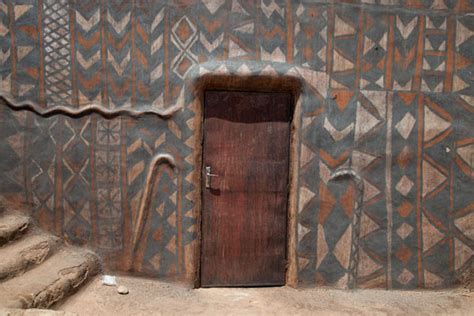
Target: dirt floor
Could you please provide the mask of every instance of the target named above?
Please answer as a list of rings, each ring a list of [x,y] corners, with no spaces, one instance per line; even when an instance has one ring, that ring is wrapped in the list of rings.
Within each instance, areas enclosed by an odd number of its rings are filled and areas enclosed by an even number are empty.
[[[121,295],[117,293],[117,287],[102,285],[99,278],[95,279],[63,304],[55,308],[68,313],[76,313],[80,315],[179,315],[199,314],[212,315],[253,315],[257,314],[276,315],[405,315],[474,315],[474,293],[465,290],[427,291],[403,291],[363,290],[351,291],[327,289],[295,289],[287,287],[257,288],[230,288],[190,289],[180,285],[132,277],[117,277],[117,284],[126,286],[129,290],[129,295]]]

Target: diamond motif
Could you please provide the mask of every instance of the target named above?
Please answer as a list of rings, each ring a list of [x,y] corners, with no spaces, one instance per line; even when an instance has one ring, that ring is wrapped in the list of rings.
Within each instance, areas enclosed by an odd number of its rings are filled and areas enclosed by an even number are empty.
[[[407,113],[403,118],[403,119],[398,122],[395,126],[395,127],[400,134],[404,139],[408,139],[408,138],[411,133],[416,122],[415,118],[409,113]]]
[[[398,208],[397,206],[397,210],[401,216],[405,218],[406,217],[410,214],[413,209],[413,205],[409,202],[405,200]]]
[[[414,184],[406,175],[404,175],[397,184],[396,187],[395,187],[398,192],[404,196],[408,196],[407,195],[411,190]]]
[[[411,233],[413,231],[413,227],[410,225],[406,223],[403,223],[396,231],[396,232],[403,240],[407,238]]]
[[[406,245],[402,245],[396,252],[395,255],[399,260],[405,264],[409,261],[413,253],[412,252]]]
[[[406,269],[403,269],[402,273],[398,276],[397,280],[401,283],[406,285],[407,284],[414,278],[414,275],[409,271],[405,268]]]
[[[196,32],[196,29],[186,16],[183,16],[173,28],[172,30],[177,39],[180,43],[181,45],[186,46],[187,46],[192,39]]]
[[[194,64],[193,60],[188,57],[187,55],[183,55],[183,56],[180,61],[176,64],[175,71],[182,79],[184,79],[186,75],[193,65]]]

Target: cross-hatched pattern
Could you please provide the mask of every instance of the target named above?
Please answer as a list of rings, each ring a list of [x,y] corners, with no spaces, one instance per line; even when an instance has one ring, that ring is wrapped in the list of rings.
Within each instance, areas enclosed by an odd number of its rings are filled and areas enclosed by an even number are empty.
[[[69,17],[69,5],[67,0],[44,0],[43,5],[44,16],[43,21],[45,64],[45,81],[47,101],[48,105],[52,106],[59,105],[65,105],[71,103],[71,91],[72,87],[71,72],[71,53],[70,40]]]

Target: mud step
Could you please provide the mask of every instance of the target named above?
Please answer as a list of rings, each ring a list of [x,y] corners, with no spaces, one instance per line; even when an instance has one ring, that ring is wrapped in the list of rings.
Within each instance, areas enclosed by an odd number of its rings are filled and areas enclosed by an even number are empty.
[[[53,304],[72,294],[77,288],[83,284],[92,276],[98,273],[100,265],[96,255],[87,251],[67,248],[60,248],[56,253],[41,264],[21,275],[0,284],[0,308],[48,308]]]
[[[0,249],[0,258],[2,258],[0,262],[0,281],[4,281],[11,278],[22,274],[33,266],[40,264],[52,253],[60,246],[60,239],[54,236],[42,233],[28,233],[22,238],[14,242],[9,243]]]
[[[0,246],[4,245],[10,241],[14,240],[24,234],[28,229],[31,223],[30,217],[19,215],[10,214],[12,215],[5,215],[0,218]]]

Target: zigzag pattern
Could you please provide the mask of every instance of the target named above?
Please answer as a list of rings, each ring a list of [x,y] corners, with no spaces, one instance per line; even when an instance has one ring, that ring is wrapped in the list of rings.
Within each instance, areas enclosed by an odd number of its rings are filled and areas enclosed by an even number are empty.
[[[363,16],[364,20],[364,31],[363,48],[361,58],[361,70],[360,89],[373,90],[382,90],[385,85],[385,72],[387,59],[388,41],[389,15],[385,13],[373,12],[364,12]]]
[[[137,207],[141,201],[149,162],[159,153],[168,153],[177,159],[176,172],[164,166],[155,182],[147,234],[134,266],[137,271],[163,276],[193,276],[198,229],[196,222],[199,166],[196,166],[196,133],[201,123],[200,101],[194,91],[187,91],[186,79],[209,72],[231,75],[293,76],[306,83],[299,99],[301,142],[298,146],[297,269],[299,283],[347,286],[347,272],[354,260],[350,255],[352,210],[355,193],[353,185],[329,181],[330,173],[345,165],[360,173],[366,188],[361,222],[360,253],[357,286],[405,288],[447,286],[472,266],[473,237],[469,229],[474,212],[471,193],[473,138],[470,128],[474,93],[472,45],[474,29],[469,16],[454,13],[473,9],[467,0],[401,1],[405,8],[417,7],[416,13],[365,5],[361,7],[278,0],[185,1],[166,5],[147,0],[102,2],[95,0],[69,2],[47,0],[40,9],[34,0],[0,2],[0,90],[20,101],[33,101],[36,110],[50,102],[71,107],[82,106],[93,104],[110,108],[132,106],[138,111],[181,105],[182,109],[165,120],[155,117],[104,119],[94,116],[77,120],[61,116],[44,119],[20,112],[0,111],[3,124],[0,129],[4,156],[16,158],[0,166],[4,180],[0,187],[2,193],[30,196],[42,227],[64,234],[71,242],[92,245],[116,258],[128,256],[127,225],[135,223]],[[268,61],[263,68],[247,59]],[[198,70],[192,66],[210,60]],[[51,79],[61,82],[62,86],[51,85]]]
[[[286,14],[285,9],[285,1],[281,0],[261,0],[261,6],[259,31],[261,35],[260,42],[260,59],[263,61],[286,62],[287,58],[286,34],[285,27],[286,22],[285,19]]]
[[[91,119],[87,117],[79,120],[71,119],[65,119],[64,129],[70,136],[63,145],[62,170],[63,197],[64,217],[64,235],[66,239],[76,244],[86,244],[90,242],[92,238],[92,226],[91,201],[89,193],[91,182],[90,156],[91,128],[90,123]]]
[[[326,70],[327,53],[327,27],[328,19],[327,14],[327,9],[316,5],[305,4],[300,3],[296,9],[296,21],[294,27],[294,62],[301,65],[315,70],[324,71]]]
[[[0,55],[0,90],[2,94],[11,94],[11,54],[10,31],[8,27],[9,26],[8,5],[2,2],[0,5],[0,48],[1,46]]]
[[[15,25],[19,25],[12,31],[15,32],[15,41],[14,46],[11,46],[10,55],[14,53],[11,50],[15,49],[16,61],[16,73],[10,74],[11,84],[10,84],[12,95],[17,97],[19,101],[30,100],[37,100],[40,95],[38,79],[43,80],[39,77],[40,67],[37,62],[39,59],[38,25],[38,17],[36,13],[38,9],[36,1],[31,0],[18,4],[9,1],[8,6],[13,15],[9,16],[9,19],[13,19]],[[8,88],[8,83],[5,82],[2,84]],[[4,54],[8,55],[8,49]],[[3,11],[6,6],[2,6]],[[15,76],[15,81],[11,76]]]
[[[359,10],[354,10],[346,13],[344,10],[335,10],[335,16],[334,21],[330,21],[334,24],[334,42],[333,46],[331,86],[333,88],[348,89],[355,88],[356,82],[356,61],[359,51],[353,47],[359,47],[358,44],[359,38],[358,33],[362,31],[359,28],[359,19],[362,18]]]
[[[448,45],[447,36],[447,22],[448,18],[443,16],[425,16],[424,47],[421,82],[421,90],[429,92],[442,92],[444,87],[444,76],[446,69]]]

